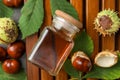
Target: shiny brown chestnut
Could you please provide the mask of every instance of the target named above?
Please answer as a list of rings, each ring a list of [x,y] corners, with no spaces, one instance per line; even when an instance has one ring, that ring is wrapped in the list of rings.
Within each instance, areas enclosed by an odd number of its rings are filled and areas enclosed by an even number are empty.
[[[78,70],[82,72],[86,72],[85,73],[91,70],[92,66],[92,64],[90,60],[87,55],[83,52],[82,51],[78,51],[77,53],[76,51],[72,57],[71,61],[73,66],[76,70]]]
[[[18,40],[8,45],[7,50],[8,55],[12,58],[18,59],[19,58],[24,54],[25,50],[25,44],[22,40]]]
[[[20,65],[19,61],[12,59],[8,59],[4,61],[2,65],[2,68],[6,73],[13,74],[17,73],[20,69]]]
[[[2,60],[6,59],[7,55],[6,49],[0,46],[0,61],[4,61]]]
[[[6,6],[13,7],[18,7],[22,5],[23,1],[24,0],[3,0],[3,2]]]

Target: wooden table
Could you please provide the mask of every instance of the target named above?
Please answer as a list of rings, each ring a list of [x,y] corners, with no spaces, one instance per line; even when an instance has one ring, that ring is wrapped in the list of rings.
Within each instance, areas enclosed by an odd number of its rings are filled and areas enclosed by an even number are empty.
[[[83,24],[85,29],[86,29],[86,32],[90,35],[94,42],[94,47],[93,58],[97,52],[98,54],[98,51],[105,50],[105,49],[116,50],[120,50],[120,31],[115,34],[117,35],[112,35],[111,37],[109,36],[104,37],[99,35],[96,31],[96,30],[92,29],[94,28],[94,26],[93,22],[98,12],[104,9],[108,9],[109,8],[119,12],[120,15],[120,0],[68,0],[75,8],[77,11],[79,15],[80,20]],[[68,80],[68,76],[69,77],[63,69],[62,69],[56,77],[50,76],[48,73],[32,64],[27,61],[27,72],[28,80]],[[50,25],[51,23],[52,16],[49,15],[51,15],[50,6],[50,0],[44,0],[44,4],[45,14],[44,24],[41,26],[43,27],[47,25]],[[26,53],[29,54],[33,46],[36,42],[38,38],[39,33],[37,33],[31,36],[26,38],[26,51],[27,49]],[[94,79],[87,79],[90,80],[96,80]]]

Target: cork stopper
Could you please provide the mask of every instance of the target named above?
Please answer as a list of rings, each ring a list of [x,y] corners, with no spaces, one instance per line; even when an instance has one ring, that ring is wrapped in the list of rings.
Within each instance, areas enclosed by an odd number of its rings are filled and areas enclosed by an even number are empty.
[[[62,17],[63,18],[77,27],[81,29],[83,27],[82,23],[74,18],[68,14],[60,10],[56,10],[55,13],[56,15]]]

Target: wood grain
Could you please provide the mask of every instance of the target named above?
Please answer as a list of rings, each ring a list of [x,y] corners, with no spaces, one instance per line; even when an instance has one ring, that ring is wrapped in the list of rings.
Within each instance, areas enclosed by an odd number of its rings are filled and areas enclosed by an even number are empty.
[[[98,52],[99,50],[99,36],[98,31],[97,33],[95,29],[94,31],[94,23],[93,25],[94,21],[95,17],[96,19],[97,14],[99,11],[99,1],[97,0],[86,0],[86,30],[87,32],[91,37],[94,43],[94,46],[93,59],[94,57]]]
[[[99,12],[99,1],[97,0],[86,0],[86,29],[87,33],[91,36],[92,39],[94,44],[94,50],[92,54],[92,60],[94,60],[95,55],[98,53],[99,49],[99,36],[97,32],[96,31],[95,29],[94,31],[94,23],[93,25],[94,21],[95,17],[96,17],[98,12]],[[96,80],[98,79],[90,78],[88,79],[86,80]]]
[[[116,39],[116,43],[115,41],[116,45],[115,43],[115,49],[120,51],[120,30],[119,30],[116,35],[115,37]],[[117,2],[116,5],[117,10],[116,8],[117,12],[118,10],[118,15],[120,18],[120,0],[115,1]],[[118,80],[120,80],[119,78]]]
[[[115,49],[115,36],[113,35],[109,36],[104,36],[106,37],[102,36],[102,50],[108,50],[106,49],[113,50]],[[102,10],[107,9],[115,10],[115,0],[102,0]]]
[[[56,79],[54,80],[68,80],[68,76],[66,72],[65,73],[64,69],[61,69],[57,76],[56,75]]]
[[[116,50],[119,50],[120,52],[120,32],[119,30],[116,36]],[[119,17],[120,17],[120,0],[117,0],[117,9]]]
[[[42,26],[41,30],[45,27],[49,25],[51,25],[51,20],[52,16],[51,18],[50,4],[50,0],[44,0],[44,14],[45,18],[44,16],[44,22]],[[41,71],[40,77],[41,75],[41,80],[53,80],[53,76],[49,75],[46,71],[42,70]],[[41,31],[40,30],[40,32],[41,32]],[[40,33],[39,32],[39,34],[40,34]]]
[[[79,16],[80,22],[83,22],[83,0],[70,0],[70,2],[76,10]]]
[[[117,0],[102,0],[102,9],[113,9],[114,11],[115,7],[115,1]]]
[[[39,77],[40,72],[39,74],[39,68],[31,63],[27,61],[27,77],[28,75],[27,79],[30,80],[39,80],[39,79],[40,75]],[[26,38],[26,49],[27,57],[28,57],[34,45],[37,41],[38,37],[37,33],[33,35]]]

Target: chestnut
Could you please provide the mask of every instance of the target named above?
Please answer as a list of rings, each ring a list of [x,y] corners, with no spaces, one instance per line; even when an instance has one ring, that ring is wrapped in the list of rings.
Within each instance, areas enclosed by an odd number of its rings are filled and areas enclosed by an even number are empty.
[[[87,55],[83,52],[81,51],[77,51],[79,52],[75,52],[71,59],[72,64],[75,69],[81,71],[81,72],[85,72],[85,73],[91,70],[92,66],[92,64],[90,60]]]
[[[13,7],[18,7],[22,5],[23,1],[24,0],[3,0],[3,2],[6,6]]]
[[[4,61],[2,60],[6,59],[7,55],[6,49],[0,46],[0,61]]]
[[[8,55],[12,58],[18,59],[19,58],[24,54],[25,50],[25,44],[22,40],[18,40],[8,45],[7,50]]]
[[[8,59],[4,61],[2,65],[2,68],[6,73],[13,74],[17,73],[20,69],[20,65],[19,61],[18,61],[14,59]]]

